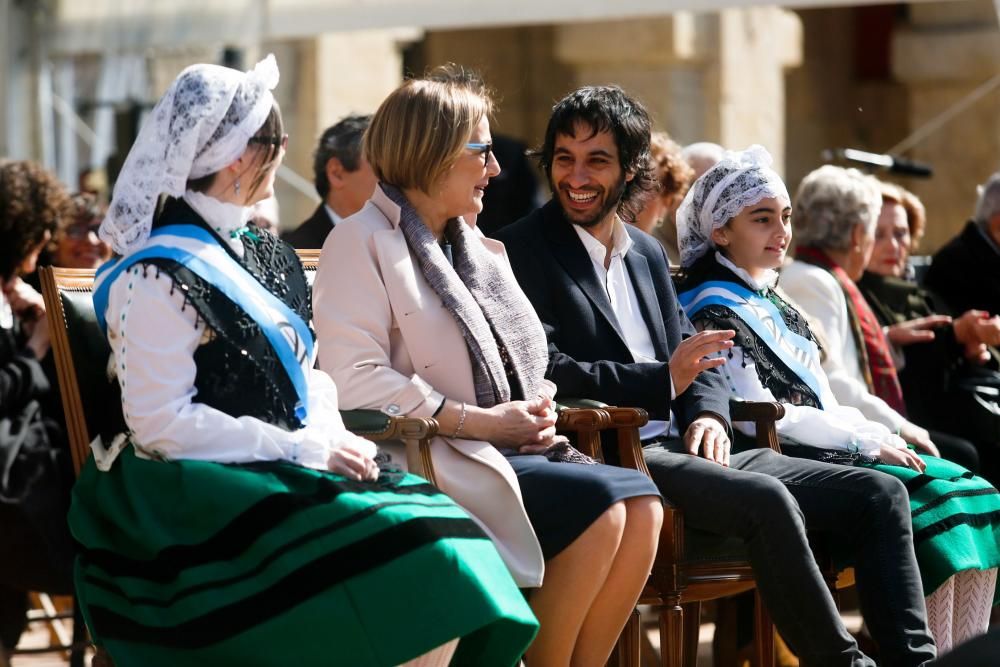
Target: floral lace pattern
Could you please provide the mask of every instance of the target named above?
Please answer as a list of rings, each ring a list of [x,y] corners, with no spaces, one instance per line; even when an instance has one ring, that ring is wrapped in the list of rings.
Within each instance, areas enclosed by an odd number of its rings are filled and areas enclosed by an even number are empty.
[[[771,169],[772,157],[762,146],[754,145],[742,152],[727,151],[722,160],[700,177],[688,191],[677,212],[678,243],[681,256],[681,265],[687,268],[714,246],[710,236],[713,230],[723,226],[745,208],[768,198],[783,196],[789,200],[787,189],[778,174]]]
[[[178,197],[184,194],[186,181],[215,173],[241,155],[251,138],[263,124],[273,104],[271,92],[278,82],[279,75],[274,56],[270,55],[246,73],[219,66],[200,64],[189,67],[180,74],[154,108],[131,148],[115,187],[108,213],[100,228],[100,235],[119,255],[126,255],[142,247],[150,233],[158,198],[162,194]]]

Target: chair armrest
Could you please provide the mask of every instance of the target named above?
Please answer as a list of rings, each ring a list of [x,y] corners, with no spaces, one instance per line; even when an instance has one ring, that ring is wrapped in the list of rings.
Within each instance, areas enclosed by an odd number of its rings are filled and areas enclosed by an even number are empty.
[[[761,448],[769,448],[780,454],[781,452],[775,425],[775,422],[783,417],[786,411],[782,404],[775,402],[762,402],[744,401],[733,399],[730,403],[730,414],[733,421],[751,421],[755,423],[756,439],[757,446]]]
[[[411,471],[423,477],[433,484],[437,485],[430,449],[431,440],[438,434],[439,424],[432,418],[422,418],[399,416],[391,416],[377,410],[362,410],[341,410],[342,418],[347,429],[360,436],[373,441],[390,440],[402,440],[406,447],[408,465]]]
[[[347,429],[358,435],[374,441],[393,439],[421,439],[433,437],[438,434],[438,425],[435,419],[427,418],[419,418],[400,416],[390,416],[378,410],[366,409],[342,410],[341,416]]]
[[[590,399],[569,398],[560,400],[560,405],[571,410],[582,409],[599,409],[606,414],[609,423],[600,430],[613,427],[616,431],[620,465],[640,471],[648,475],[649,471],[644,461],[638,429],[649,422],[648,414],[644,409],[638,408],[610,406],[601,402]],[[599,434],[595,434],[593,441],[594,452],[601,453]],[[592,457],[601,460],[604,458],[584,451]]]
[[[582,401],[572,400],[560,403],[557,407],[558,416],[556,425],[557,431],[574,433],[576,437],[576,444],[581,452],[599,461],[604,461],[600,445],[600,432],[611,426],[611,416],[594,401]],[[582,407],[568,407],[575,404]]]

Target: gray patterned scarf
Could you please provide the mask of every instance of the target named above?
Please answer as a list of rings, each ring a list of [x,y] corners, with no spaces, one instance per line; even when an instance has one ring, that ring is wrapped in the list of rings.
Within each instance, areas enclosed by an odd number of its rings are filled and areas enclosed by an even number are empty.
[[[506,355],[524,398],[529,400],[538,395],[548,361],[547,343],[544,331],[531,305],[511,275],[500,266],[496,258],[484,247],[471,228],[459,219],[449,220],[444,235],[453,247],[454,266],[449,263],[438,242],[403,193],[392,185],[380,184],[387,196],[401,207],[400,228],[426,280],[458,323],[469,352],[472,363],[477,404],[485,408],[510,401],[512,393],[502,355]]]

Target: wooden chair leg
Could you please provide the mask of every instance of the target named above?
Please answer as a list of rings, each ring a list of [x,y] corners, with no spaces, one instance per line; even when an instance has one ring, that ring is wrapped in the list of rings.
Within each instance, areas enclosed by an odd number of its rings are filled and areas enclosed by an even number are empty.
[[[683,667],[683,630],[684,612],[680,604],[680,593],[663,595],[663,605],[660,610],[661,659],[663,667]]]
[[[682,605],[683,611],[683,657],[682,662],[685,667],[696,667],[699,643],[701,612],[701,602],[690,602]]]
[[[755,653],[756,667],[774,667],[775,661],[774,627],[766,606],[760,596],[759,591],[755,589],[754,593],[755,603],[754,626],[755,645],[756,649]]]
[[[633,609],[632,613],[627,621],[607,663],[607,667],[640,667],[641,643],[641,619],[638,609]]]
[[[73,632],[72,643],[73,647],[70,654],[70,667],[84,667],[87,642],[87,632],[83,616],[82,611],[75,597],[73,603]]]
[[[715,600],[715,631],[712,644],[713,667],[731,667],[739,664],[739,648],[737,644],[738,610],[737,597],[728,597]]]

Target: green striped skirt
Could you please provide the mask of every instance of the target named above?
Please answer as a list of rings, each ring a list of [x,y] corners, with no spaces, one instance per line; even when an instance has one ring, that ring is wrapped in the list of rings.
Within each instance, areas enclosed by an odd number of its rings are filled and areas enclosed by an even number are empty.
[[[878,464],[871,467],[900,479],[908,489],[913,523],[914,544],[924,586],[925,595],[929,595],[954,574],[969,569],[988,569],[1000,566],[1000,493],[986,480],[947,460],[928,456],[921,456],[927,465],[923,473],[904,467]],[[1000,603],[1000,597],[995,593],[994,604]]]
[[[69,525],[81,548],[76,565],[76,588],[87,624],[96,642],[107,649],[118,667],[331,665],[384,666],[400,664],[460,636],[455,664],[508,666],[516,663],[536,633],[537,623],[493,545],[467,513],[426,481],[413,475],[382,476],[377,483],[354,482],[337,475],[280,462],[240,465],[195,461],[162,462],[140,459],[127,447],[109,472],[101,472],[89,461],[74,489]]]

